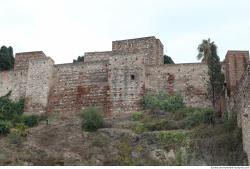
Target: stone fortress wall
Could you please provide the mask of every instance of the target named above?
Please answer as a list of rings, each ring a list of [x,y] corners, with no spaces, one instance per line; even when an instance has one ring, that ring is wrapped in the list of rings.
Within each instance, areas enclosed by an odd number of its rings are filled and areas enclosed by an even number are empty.
[[[249,122],[250,114],[250,64],[248,64],[247,69],[243,74],[242,78],[239,81],[238,86],[236,86],[235,91],[228,100],[227,105],[227,111],[237,113],[237,116],[238,126],[242,128],[243,143],[243,147],[245,151],[248,155],[248,161],[250,166],[250,120]]]
[[[54,64],[53,60],[45,55],[42,51],[18,53],[16,55],[14,70],[0,72],[0,85],[1,83],[0,96],[4,95],[10,91],[12,91],[11,97],[14,101],[24,96],[25,100],[25,112],[40,114],[45,113],[62,112],[69,113],[79,111],[88,106],[95,105],[101,107],[107,115],[118,115],[129,112],[142,109],[141,103],[141,99],[146,91],[156,91],[165,90],[170,93],[177,92],[181,93],[184,97],[187,104],[191,105],[197,101],[197,105],[204,106],[204,98],[207,105],[209,103],[205,96],[205,87],[202,85],[206,70],[206,66],[202,64],[187,64],[163,65],[163,46],[160,41],[154,37],[146,37],[142,38],[117,41],[112,42],[112,51],[96,52],[91,52],[85,53],[85,59],[84,63]],[[182,81],[183,76],[185,84],[179,85]],[[196,76],[202,80],[196,82]]]
[[[0,96],[4,95],[12,90],[11,97],[14,101],[24,96],[25,100],[25,112],[40,114],[47,112],[67,112],[67,113],[79,111],[88,106],[95,105],[101,107],[107,115],[116,115],[141,109],[141,99],[145,92],[150,91],[166,91],[171,94],[176,92],[182,95],[187,105],[192,106],[199,106],[206,107],[211,105],[206,96],[207,65],[200,63],[193,63],[166,65],[163,64],[163,46],[159,39],[152,37],[144,37],[146,38],[131,39],[112,42],[112,51],[94,52],[85,53],[85,61],[77,63],[55,64],[53,60],[45,55],[42,51],[17,53],[15,59],[15,65],[13,70],[0,72]],[[228,96],[233,91],[245,69],[245,65],[248,61],[248,52],[240,51],[229,51],[226,57],[226,61],[222,65],[226,78]]]
[[[145,92],[152,91],[167,91],[170,95],[176,92],[182,95],[186,104],[190,106],[207,107],[211,105],[206,95],[207,65],[200,63],[191,63],[167,65],[163,65],[163,46],[159,39],[152,37],[141,38],[116,41],[112,42],[112,51],[94,52],[85,53],[85,61],[77,63],[55,64],[53,60],[41,51],[20,53],[16,53],[14,69],[0,72],[0,97],[11,91],[11,99],[16,100],[22,97],[25,98],[25,113],[31,113],[38,114],[58,112],[65,113],[72,113],[77,112],[89,106],[98,106],[104,110],[106,116],[117,116],[134,111],[142,109],[141,100]],[[250,139],[248,119],[250,115],[250,86],[249,51],[228,51],[224,62],[222,62],[222,70],[226,76],[225,85],[226,90],[225,101],[225,107],[230,113],[234,111],[238,113],[238,124],[242,126],[244,146],[245,151],[250,153]]]
[[[237,118],[238,126],[242,128],[243,143],[243,147],[248,156],[248,162],[250,166],[250,124],[249,120],[250,116],[250,71],[249,52],[247,51],[229,51],[227,54],[226,60],[227,76],[225,77],[229,77],[231,78],[227,78],[227,86],[226,101],[227,99],[226,107],[228,112],[237,113]]]

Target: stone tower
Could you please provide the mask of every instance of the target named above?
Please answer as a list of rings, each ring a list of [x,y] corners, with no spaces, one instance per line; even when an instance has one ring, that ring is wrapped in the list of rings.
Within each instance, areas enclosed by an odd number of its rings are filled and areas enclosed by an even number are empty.
[[[229,97],[235,92],[236,87],[240,81],[241,78],[243,74],[246,70],[247,65],[249,61],[249,52],[247,51],[237,51],[229,50],[226,55],[225,59],[226,65],[226,79],[227,89],[227,93]]]

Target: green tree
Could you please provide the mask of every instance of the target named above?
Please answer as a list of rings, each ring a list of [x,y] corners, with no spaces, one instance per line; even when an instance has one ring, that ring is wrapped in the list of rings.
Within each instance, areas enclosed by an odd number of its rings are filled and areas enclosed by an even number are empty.
[[[13,53],[13,48],[11,47],[2,46],[0,49],[0,71],[3,70],[8,70],[13,68],[14,66],[14,61],[15,61]]]
[[[211,54],[211,45],[215,44],[214,43],[213,41],[211,44],[210,39],[210,38],[207,40],[204,39],[200,45],[198,47],[198,53],[197,58],[198,60],[202,60],[202,62],[207,63],[208,59],[208,58]]]
[[[174,64],[174,62],[170,56],[164,55],[164,64]]]
[[[78,56],[77,60],[75,60],[74,58],[73,63],[80,62],[84,62],[84,56]]]
[[[212,103],[214,108],[215,108],[215,105],[218,100],[222,95],[224,91],[224,75],[221,70],[221,65],[219,56],[217,54],[217,47],[214,42],[210,42],[210,39],[206,40],[203,40],[201,44],[199,45],[198,50],[199,54],[198,55],[198,59],[202,59],[203,62],[207,63],[208,67],[208,73],[209,79],[207,82],[207,91],[208,97]]]

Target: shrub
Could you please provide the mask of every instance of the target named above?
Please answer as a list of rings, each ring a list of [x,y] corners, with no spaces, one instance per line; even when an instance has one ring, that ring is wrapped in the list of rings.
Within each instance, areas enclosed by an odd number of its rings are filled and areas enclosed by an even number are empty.
[[[29,127],[33,127],[37,125],[38,125],[39,120],[39,116],[35,115],[23,115],[22,118],[23,123],[27,126]]]
[[[185,105],[182,97],[180,94],[177,94],[169,96],[169,100],[168,98],[170,106],[165,108],[165,110],[170,111],[174,111],[181,108],[185,107]]]
[[[5,135],[9,133],[10,131],[10,125],[11,127],[10,123],[2,120],[0,120],[0,135]]]
[[[118,153],[114,160],[118,162],[119,165],[126,165],[128,166],[135,165],[135,161],[134,158],[132,158],[131,154],[133,150],[131,144],[130,146],[130,141],[127,139],[123,139],[122,141],[121,139],[121,143],[120,141],[117,146],[118,152]]]
[[[11,101],[9,98],[10,93],[9,92],[6,96],[0,97],[0,119],[8,121],[11,121],[16,122],[14,121],[19,121],[19,117],[23,114],[24,104],[24,99],[20,99],[19,101],[15,102]]]
[[[144,95],[143,100],[143,104],[145,109],[148,109],[154,112],[158,111],[159,110],[170,111],[174,111],[178,109],[183,108],[185,105],[183,101],[183,99],[181,95],[177,94],[173,95],[169,95],[165,92],[160,92],[156,93],[148,93]]]
[[[187,127],[189,128],[192,127],[202,124],[213,124],[214,122],[214,117],[215,113],[212,109],[206,108],[196,108],[192,109],[189,109],[192,111],[190,112],[187,111],[185,122]]]
[[[183,117],[186,117],[186,115],[192,112],[199,111],[203,108],[191,107],[183,107],[185,108],[178,109],[177,112],[181,114],[182,114]]]
[[[10,134],[8,134],[7,138],[10,144],[12,144],[21,145],[21,144],[23,140],[23,139],[19,133],[15,131],[11,132]]]
[[[223,128],[225,132],[230,132],[234,130],[234,129],[238,127],[237,124],[237,115],[234,113],[232,113],[232,115],[227,117],[226,119],[225,117],[223,124]]]
[[[135,126],[134,130],[135,132],[135,133],[139,134],[144,132],[148,130],[147,129],[143,123],[138,122]]]
[[[177,131],[175,132],[160,132],[158,136],[157,136],[160,143],[160,144],[166,148],[175,148],[183,146],[185,146],[185,143],[186,145],[188,140],[187,135],[187,133],[179,131],[177,133]]]
[[[98,108],[94,107],[90,107],[86,109],[82,112],[81,116],[82,120],[82,129],[88,131],[95,131],[100,128],[104,126],[104,122],[103,118],[102,113]]]
[[[187,148],[181,147],[177,149],[175,156],[176,159],[175,164],[179,166],[187,166],[189,162],[190,158],[191,156],[192,158],[192,155],[190,151],[189,153],[187,149],[185,149]]]
[[[142,119],[143,115],[143,113],[139,112],[134,112],[132,115],[132,119],[135,121],[137,121],[141,119]]]
[[[200,126],[192,130],[192,138],[193,144],[192,142],[192,147],[193,153],[194,151],[197,156],[203,156],[205,155],[210,157],[211,158],[207,164],[210,165],[229,165],[233,166],[236,165],[241,165],[247,163],[247,158],[243,149],[242,136],[242,130],[235,125],[230,125],[230,131],[228,131],[227,124],[225,129],[225,124],[218,124],[213,127],[204,126]]]
[[[178,129],[180,127],[177,122],[176,122],[172,120],[164,119],[159,119],[161,120],[156,120],[149,122],[148,121],[145,125],[147,129],[151,131],[162,130],[169,130]]]
[[[27,128],[28,128],[25,124],[21,123],[20,123],[16,124],[16,125],[13,131],[18,133],[20,136],[25,136],[23,137],[27,136]]]

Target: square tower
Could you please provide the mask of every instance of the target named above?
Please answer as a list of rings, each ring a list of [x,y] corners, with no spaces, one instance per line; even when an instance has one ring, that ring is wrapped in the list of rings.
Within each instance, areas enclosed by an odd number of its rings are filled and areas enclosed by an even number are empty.
[[[143,57],[144,62],[143,60],[144,65],[159,65],[163,64],[163,45],[160,40],[152,36],[153,37],[148,37],[133,39],[121,40],[112,42],[112,52],[122,54],[142,54],[144,58]]]

